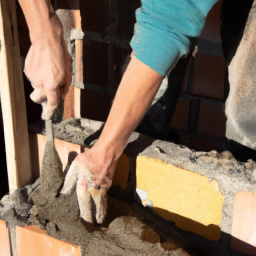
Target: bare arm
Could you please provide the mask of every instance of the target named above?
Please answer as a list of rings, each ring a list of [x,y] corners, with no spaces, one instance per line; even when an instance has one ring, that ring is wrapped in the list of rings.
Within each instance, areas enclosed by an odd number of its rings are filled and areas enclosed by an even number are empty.
[[[142,119],[149,107],[163,79],[163,77],[133,56],[132,59],[124,75],[116,95],[112,108],[105,126],[99,139],[92,149],[88,150],[83,153],[79,154],[72,164],[65,181],[61,194],[68,194],[72,192],[76,184],[76,188],[80,210],[81,217],[87,222],[92,223],[94,219],[100,224],[102,223],[106,214],[106,192],[111,185],[117,161],[123,151],[129,137]],[[96,208],[91,207],[91,200],[93,200]]]
[[[162,82],[163,77],[133,56],[131,61],[124,75],[118,90],[110,113],[102,134],[92,151],[103,152],[115,159],[119,158],[123,151],[127,141],[131,134],[136,128],[146,113],[156,94]]]
[[[71,58],[67,50],[67,48],[63,38],[63,32],[61,23],[54,11],[49,0],[19,0],[27,22],[30,34],[31,43],[32,43],[25,62],[25,67],[24,71],[29,80],[31,81],[34,91],[31,95],[32,100],[37,103],[41,103],[47,101],[47,106],[42,116],[43,119],[49,119],[58,105],[61,98],[64,99],[71,82]]]

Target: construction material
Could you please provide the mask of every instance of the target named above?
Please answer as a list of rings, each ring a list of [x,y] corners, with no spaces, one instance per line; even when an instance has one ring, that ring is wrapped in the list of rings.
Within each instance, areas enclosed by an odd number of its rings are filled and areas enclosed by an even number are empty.
[[[256,20],[256,1],[254,1],[249,15],[242,39],[229,67],[229,74],[230,90],[228,98],[226,102],[226,107],[225,111],[227,116],[226,137],[254,150],[256,149],[256,135],[255,131],[256,123],[256,113],[255,109],[256,101],[256,92],[255,87],[256,75],[255,71],[256,61],[256,36],[255,32]]]
[[[127,192],[132,196],[137,183],[137,200],[148,209],[168,220],[173,221],[178,227],[201,235],[214,240],[223,239],[229,239],[232,232],[233,220],[234,198],[235,194],[239,191],[243,191],[252,193],[256,193],[255,182],[256,184],[256,166],[253,160],[249,160],[245,163],[240,162],[235,159],[230,152],[226,151],[221,153],[214,151],[208,152],[195,152],[185,147],[168,142],[160,141],[134,132],[129,139],[127,146],[124,152],[128,159],[127,163],[122,166],[123,170],[129,169],[129,179],[127,185]],[[82,144],[89,146],[91,142],[99,137],[103,123],[85,119],[72,119],[64,121],[65,123],[54,125],[54,136],[73,143]],[[148,195],[144,198],[138,190],[142,190]],[[250,227],[253,231],[256,226]],[[249,240],[243,242],[250,243]]]
[[[16,189],[25,186],[31,182],[31,171],[30,156],[29,141],[24,91],[20,53],[17,27],[16,8],[16,4],[15,0],[1,0],[0,3],[0,64],[0,81],[1,79],[0,88],[1,100],[4,129],[6,152],[8,171],[9,189],[11,194]]]

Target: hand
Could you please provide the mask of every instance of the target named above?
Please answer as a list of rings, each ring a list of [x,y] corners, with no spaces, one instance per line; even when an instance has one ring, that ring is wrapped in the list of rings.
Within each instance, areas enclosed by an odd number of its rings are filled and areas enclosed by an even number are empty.
[[[50,30],[45,32],[45,39],[41,38],[33,41],[26,58],[24,71],[27,77],[30,81],[34,89],[34,90],[30,96],[33,101],[40,104],[44,102],[47,102],[42,115],[42,119],[47,120],[51,118],[55,110],[59,106],[60,99],[64,100],[71,83],[71,57],[68,52],[66,44],[63,38],[62,27],[57,16],[51,21],[52,25]]]
[[[98,224],[102,224],[106,215],[107,209],[107,191],[112,184],[112,181],[117,161],[108,160],[107,158],[99,157],[92,152],[94,151],[90,149],[78,155],[71,165],[69,170],[65,179],[64,186],[61,192],[61,194],[67,195],[72,193],[76,187],[77,196],[80,210],[80,215],[86,222],[90,223],[97,222]]]

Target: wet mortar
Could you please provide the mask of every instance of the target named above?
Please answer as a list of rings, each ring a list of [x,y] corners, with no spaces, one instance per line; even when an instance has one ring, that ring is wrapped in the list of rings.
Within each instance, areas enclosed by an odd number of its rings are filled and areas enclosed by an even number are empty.
[[[139,154],[146,154],[154,158],[157,149],[159,159],[168,163],[170,162],[176,166],[194,170],[205,176],[204,169],[208,170],[208,175],[222,184],[230,178],[239,180],[238,184],[248,190],[256,185],[252,173],[255,164],[252,160],[244,164],[236,161],[227,152],[221,155],[213,151],[209,153],[203,152],[194,152],[181,146],[159,141],[134,133],[129,140],[129,144],[125,151],[130,159],[130,175],[127,192],[117,187],[112,187],[109,192],[107,216],[102,226],[94,226],[86,224],[79,216],[79,209],[77,201],[76,192],[69,196],[64,196],[59,193],[63,185],[64,178],[61,163],[52,143],[47,143],[48,150],[51,154],[45,155],[41,171],[40,186],[38,181],[34,184],[17,191],[11,196],[6,196],[1,202],[4,210],[0,211],[0,218],[6,220],[12,231],[14,226],[34,225],[42,229],[47,230],[47,234],[56,238],[72,242],[81,246],[82,255],[150,255],[171,255],[207,255],[231,256],[246,255],[229,249],[230,239],[229,233],[222,233],[222,238],[220,242],[211,241],[197,235],[178,229],[173,222],[167,221],[147,210],[133,201],[132,197],[133,177],[133,159]],[[70,119],[54,126],[54,137],[78,144],[87,146],[99,136],[103,123],[95,122],[88,124],[88,120]],[[224,188],[228,192],[230,188]],[[223,211],[228,210],[225,206]],[[234,187],[235,192],[238,187]]]
[[[117,210],[110,199],[108,210],[109,214],[106,220],[108,223],[114,216],[115,220],[110,223],[109,227],[104,230],[104,226],[109,226],[105,223],[101,229],[84,223],[79,216],[79,209],[75,192],[70,196],[64,196],[59,193],[63,183],[62,165],[57,153],[52,142],[47,142],[45,151],[49,152],[44,156],[41,173],[41,185],[32,192],[30,196],[34,204],[30,211],[30,220],[32,224],[37,226],[42,229],[46,229],[48,234],[54,237],[63,239],[81,245],[82,255],[148,255],[149,250],[152,255],[189,255],[173,242],[172,250],[165,250],[160,244],[160,236],[150,227],[143,223],[138,219],[131,216],[126,216],[125,210]],[[118,216],[125,216],[121,218],[116,218]]]

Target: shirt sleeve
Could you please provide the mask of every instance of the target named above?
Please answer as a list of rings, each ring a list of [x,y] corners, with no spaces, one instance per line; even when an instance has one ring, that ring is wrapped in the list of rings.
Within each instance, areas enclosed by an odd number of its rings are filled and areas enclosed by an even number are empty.
[[[212,7],[218,0],[141,0],[142,4],[141,8],[137,9],[136,14],[136,18],[137,22],[135,26],[134,35],[131,42],[131,46],[137,58],[145,64],[163,76],[165,76],[171,71],[182,56],[186,56],[189,52],[190,46],[190,39],[198,37],[200,34],[205,22],[205,18]]]

